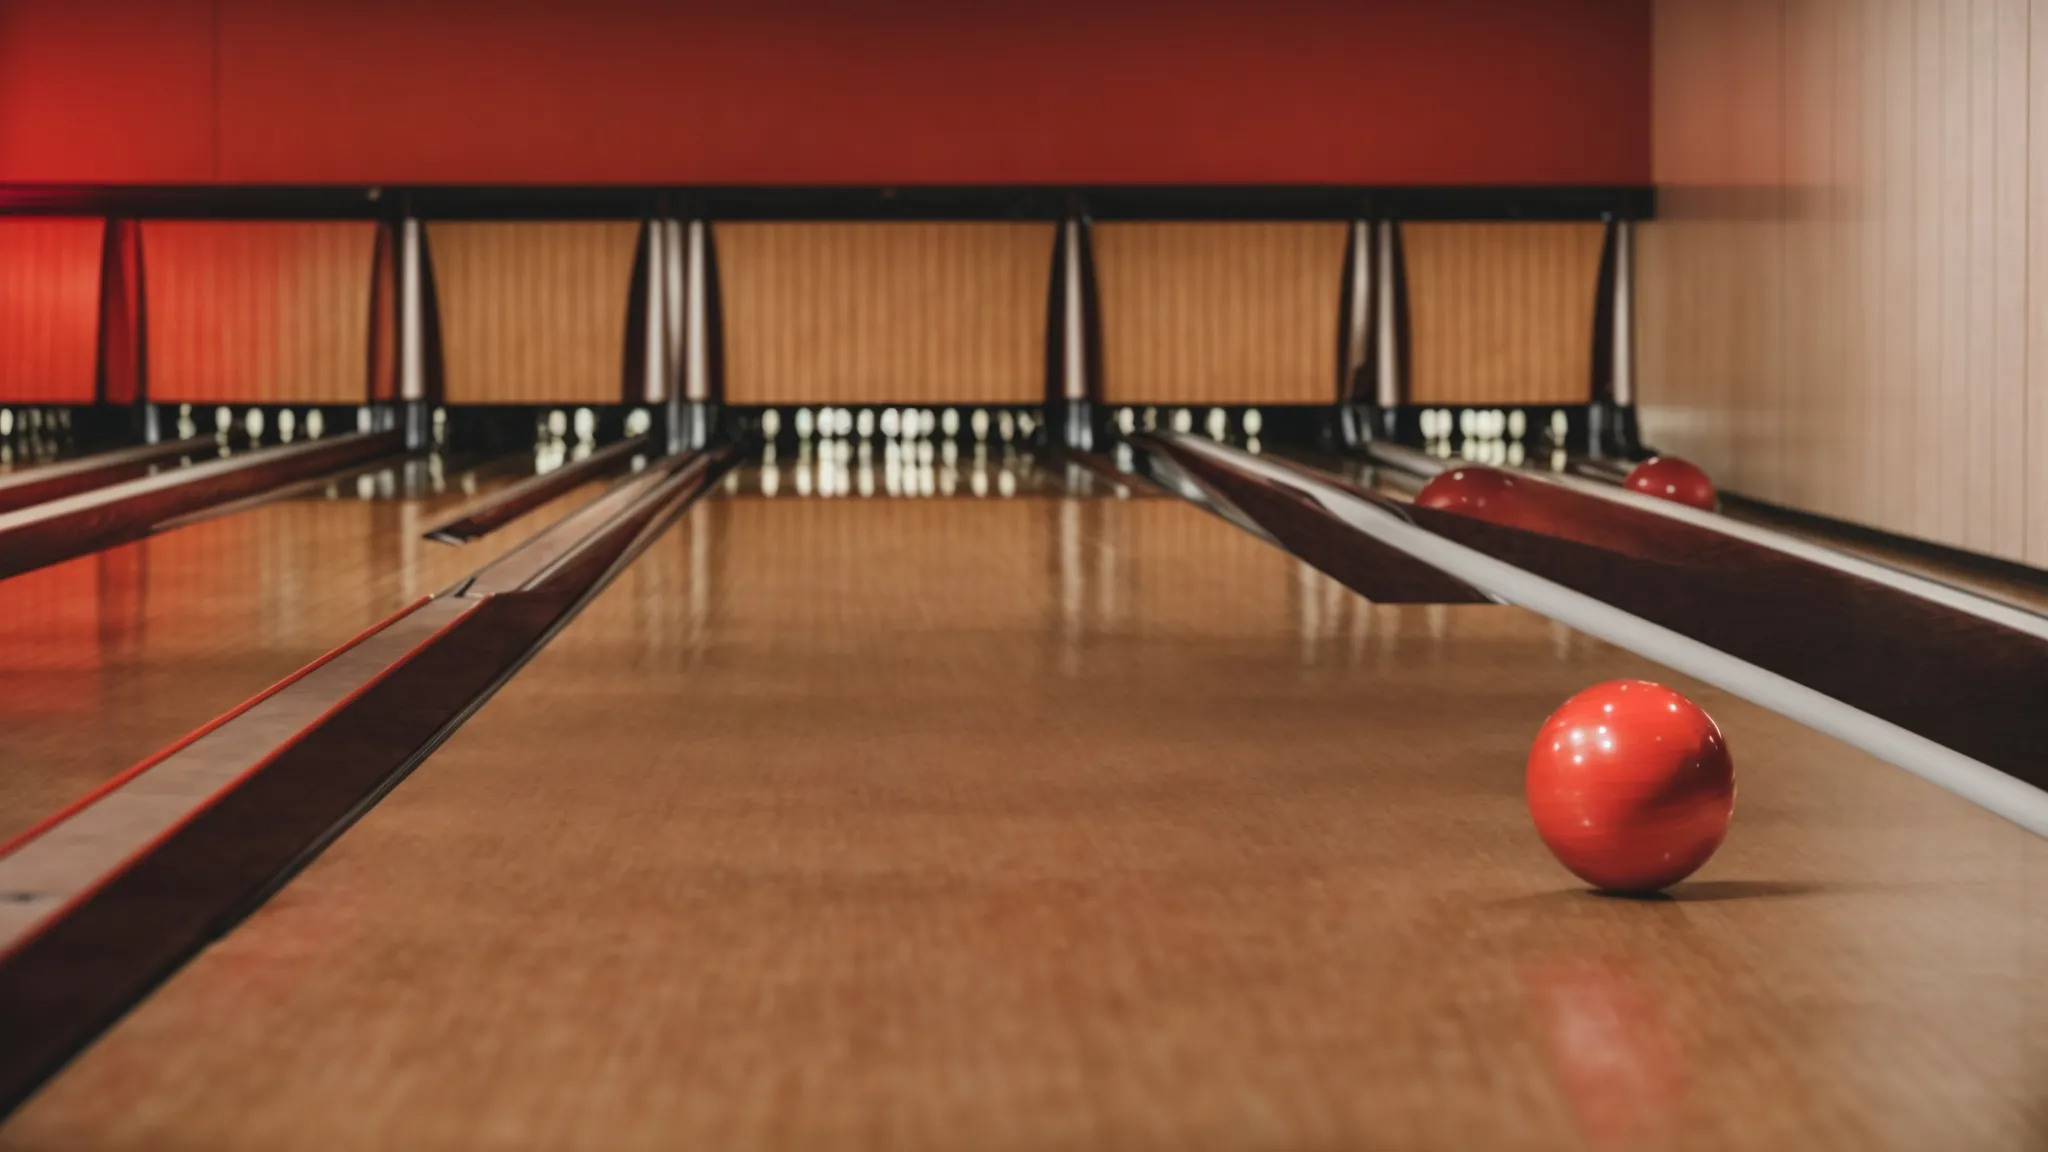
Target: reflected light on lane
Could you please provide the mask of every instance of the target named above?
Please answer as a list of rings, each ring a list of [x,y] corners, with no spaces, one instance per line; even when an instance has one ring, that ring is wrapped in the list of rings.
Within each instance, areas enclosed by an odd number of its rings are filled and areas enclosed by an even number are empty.
[[[1590,1146],[1603,1151],[1663,1144],[1684,1102],[1689,1075],[1686,1053],[1656,994],[1630,965],[1617,959],[1588,959],[1533,966],[1521,978],[1532,1005],[1551,1070]]]

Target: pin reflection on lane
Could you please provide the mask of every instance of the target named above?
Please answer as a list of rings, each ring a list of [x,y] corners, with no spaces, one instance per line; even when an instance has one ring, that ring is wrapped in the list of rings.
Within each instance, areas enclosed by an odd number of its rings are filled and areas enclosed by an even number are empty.
[[[15,467],[54,462],[62,459],[81,448],[73,433],[71,409],[64,407],[25,406],[20,408],[0,407],[0,471],[8,471]]]
[[[992,452],[982,444],[963,454],[955,442],[884,442],[878,452],[873,445],[834,439],[802,444],[792,458],[770,444],[750,466],[734,469],[723,482],[724,492],[733,496],[847,498],[921,498],[944,497],[991,498],[1056,495],[1059,488],[1039,470],[1032,454],[1012,451]]]

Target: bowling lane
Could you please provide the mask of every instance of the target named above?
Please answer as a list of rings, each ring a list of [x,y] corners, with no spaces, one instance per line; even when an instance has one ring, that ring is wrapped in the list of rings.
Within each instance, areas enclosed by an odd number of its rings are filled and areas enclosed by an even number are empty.
[[[1673,676],[1723,722],[1739,767],[1737,821],[1723,852],[1670,901],[1589,895],[1545,855],[1519,796],[1526,743],[1552,707],[1593,681],[1660,670],[1515,608],[1372,606],[1215,518],[1172,500],[806,500],[718,499],[695,508],[424,766],[264,908],[162,987],[0,1129],[1,1148],[634,1147],[2037,1148],[2048,1116],[2048,854],[2035,838],[1825,737]]]
[[[1044,466],[1032,452],[1001,446],[975,445],[964,449],[952,442],[884,441],[880,442],[808,441],[795,450],[766,446],[759,455],[727,473],[722,486],[726,495],[800,497],[817,496],[1001,497],[1063,494],[1067,490],[1054,468]]]
[[[530,459],[488,462],[446,474],[437,493],[429,475],[415,475],[408,486],[396,468],[362,474],[336,487],[199,521],[150,538],[0,581],[0,801],[0,842],[331,649],[415,598],[446,587],[596,491],[595,485],[461,550],[423,541],[419,535],[441,512],[530,474]]]

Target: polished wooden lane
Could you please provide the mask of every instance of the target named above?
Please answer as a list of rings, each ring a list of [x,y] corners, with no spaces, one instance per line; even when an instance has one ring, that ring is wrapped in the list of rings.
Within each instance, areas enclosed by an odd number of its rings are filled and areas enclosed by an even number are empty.
[[[358,476],[341,491],[270,503],[0,581],[0,818],[0,843],[419,597],[442,590],[596,491],[585,487],[489,539],[460,550],[422,541],[419,532],[441,512],[472,498],[465,485],[483,491],[521,478],[521,469],[491,468],[473,478],[451,472],[439,493],[417,476],[418,493],[407,497],[395,471]]]
[[[1526,743],[1552,707],[1592,681],[1659,670],[1515,608],[1373,606],[1209,515],[1164,500],[731,500],[701,505],[653,548],[445,748],[270,903],[138,1008],[0,1130],[4,1148],[639,1147],[2038,1148],[2048,1123],[2048,854],[2042,842],[1903,773],[1766,712],[1674,677],[1723,721],[1742,781],[1734,832],[1719,856],[1670,902],[1589,895],[1544,853],[1519,797]]]
[[[727,495],[799,497],[881,496],[1006,498],[1014,496],[1059,495],[1087,487],[1086,479],[1071,477],[1027,450],[981,444],[964,447],[952,441],[885,440],[864,442],[830,440],[801,443],[794,449],[770,447],[725,475],[722,489]]]

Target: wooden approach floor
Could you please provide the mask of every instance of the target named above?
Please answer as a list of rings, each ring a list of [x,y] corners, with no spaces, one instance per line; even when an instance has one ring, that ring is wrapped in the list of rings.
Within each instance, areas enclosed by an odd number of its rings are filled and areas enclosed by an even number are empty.
[[[691,511],[420,770],[259,912],[145,1001],[0,1129],[0,1149],[594,1148],[2040,1148],[2048,1123],[2048,844],[1835,741],[1514,608],[1372,606],[1220,520],[1172,500],[792,498],[714,498]],[[1737,823],[1720,856],[1667,901],[1592,896],[1546,855],[1519,795],[1526,743],[1549,710],[1585,685],[1623,675],[1666,679],[1721,720],[1739,764]]]

